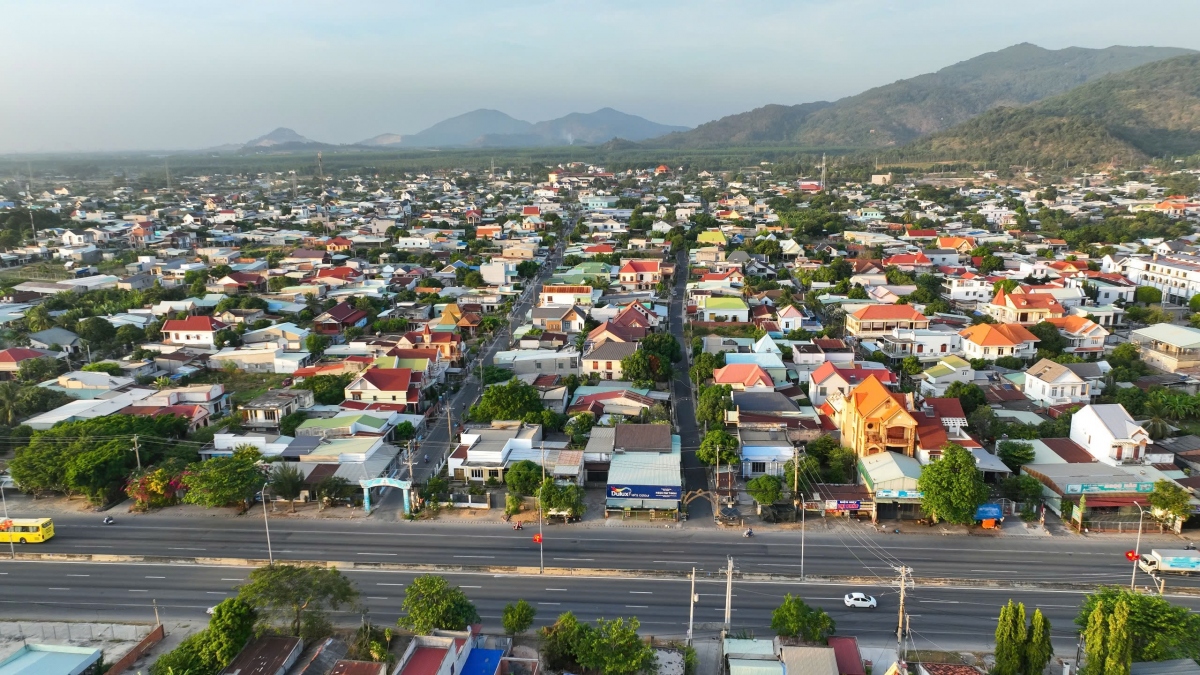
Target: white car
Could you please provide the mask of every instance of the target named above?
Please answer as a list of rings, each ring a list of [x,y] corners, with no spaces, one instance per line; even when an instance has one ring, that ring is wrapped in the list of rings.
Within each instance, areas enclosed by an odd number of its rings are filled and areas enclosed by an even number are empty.
[[[860,592],[854,592],[844,595],[844,602],[847,607],[870,608],[877,608],[877,602],[875,598],[864,594]]]
[[[206,609],[206,614],[212,616],[215,612],[216,606],[211,606]]]

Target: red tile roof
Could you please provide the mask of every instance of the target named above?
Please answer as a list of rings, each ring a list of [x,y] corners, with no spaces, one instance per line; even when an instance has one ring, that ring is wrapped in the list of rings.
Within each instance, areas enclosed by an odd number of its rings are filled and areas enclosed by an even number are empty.
[[[362,372],[362,378],[379,390],[388,391],[407,391],[412,379],[412,370],[407,368],[373,368]]]
[[[214,332],[229,327],[224,323],[207,316],[191,316],[181,320],[171,320],[165,321],[161,328],[162,332],[188,331],[205,332]]]
[[[853,316],[860,320],[871,321],[903,320],[910,321],[928,321],[926,317],[911,306],[907,305],[869,305],[854,312]]]
[[[19,363],[26,360],[48,356],[49,354],[40,350],[25,348],[14,347],[0,351],[0,362],[11,363]]]

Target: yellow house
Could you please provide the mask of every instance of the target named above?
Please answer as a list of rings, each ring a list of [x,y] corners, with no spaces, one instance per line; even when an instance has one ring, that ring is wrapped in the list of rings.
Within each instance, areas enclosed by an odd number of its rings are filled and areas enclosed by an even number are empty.
[[[707,244],[721,246],[723,247],[727,245],[727,240],[724,234],[718,230],[707,230],[698,234],[697,239],[697,244]]]
[[[910,413],[914,404],[911,395],[890,392],[875,376],[870,375],[846,395],[836,392],[826,401],[834,413],[834,418],[841,433],[841,444],[852,449],[858,457],[864,457],[887,451],[895,452],[911,457],[915,455],[918,422]]]

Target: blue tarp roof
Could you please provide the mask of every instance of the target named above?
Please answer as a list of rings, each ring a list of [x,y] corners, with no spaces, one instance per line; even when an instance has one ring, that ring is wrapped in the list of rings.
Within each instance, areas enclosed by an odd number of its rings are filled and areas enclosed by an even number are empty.
[[[496,675],[499,669],[500,661],[503,656],[503,650],[485,649],[476,648],[472,650],[462,668],[461,675]]]
[[[979,506],[976,511],[974,519],[979,520],[993,519],[997,520],[1003,518],[1003,513],[1000,505],[987,503]]]

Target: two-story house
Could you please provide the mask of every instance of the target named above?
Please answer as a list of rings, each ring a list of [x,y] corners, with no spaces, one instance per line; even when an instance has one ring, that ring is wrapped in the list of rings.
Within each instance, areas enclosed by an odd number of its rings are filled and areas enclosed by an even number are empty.
[[[1068,341],[1068,345],[1063,351],[1084,356],[1090,354],[1103,354],[1105,340],[1109,333],[1105,328],[1084,316],[1070,315],[1065,317],[1048,319],[1047,321],[1056,327],[1060,335]]]
[[[620,285],[626,290],[650,290],[655,288],[662,280],[661,264],[659,260],[645,259],[633,259],[624,261],[618,272]]]
[[[381,402],[405,406],[408,411],[414,413],[419,412],[420,389],[414,381],[414,372],[408,368],[369,368],[358,375],[344,390],[346,400],[374,403]]]
[[[1073,404],[1085,404],[1090,402],[1091,395],[1089,383],[1066,366],[1047,359],[1041,359],[1025,372],[1024,395],[1039,405],[1050,406]]]
[[[1030,326],[1052,318],[1061,318],[1066,311],[1052,295],[1037,293],[1008,293],[1001,289],[988,304],[984,305],[981,309],[1000,323]]]
[[[1109,465],[1146,463],[1149,446],[1153,443],[1147,431],[1135,422],[1122,405],[1118,404],[1087,405],[1074,414],[1071,421],[1070,439],[1083,448],[1098,461]]]
[[[852,449],[858,457],[866,457],[885,452],[893,452],[909,457],[915,455],[918,422],[913,415],[915,411],[912,395],[892,392],[876,377],[869,376],[846,395],[836,392],[827,400],[825,409],[832,411],[831,417],[840,429],[842,446]]]
[[[909,305],[869,305],[845,316],[845,332],[860,339],[883,337],[898,328],[906,330],[929,328],[929,319]]]
[[[344,302],[336,305],[328,311],[316,317],[313,321],[313,329],[316,333],[326,335],[340,335],[345,330],[352,327],[364,327],[369,319],[367,312],[356,308],[349,302]]]
[[[963,356],[968,360],[981,359],[992,361],[1005,356],[1013,356],[1024,359],[1031,358],[1036,352],[1036,345],[1040,340],[1025,327],[1017,324],[989,324],[983,323],[965,329],[960,332]]]
[[[283,418],[300,410],[314,406],[314,395],[311,390],[287,388],[289,389],[271,390],[239,407],[239,411],[243,417],[243,426],[255,428],[278,428]]]
[[[874,377],[890,389],[896,389],[900,384],[895,374],[884,366],[873,362],[864,363],[862,367],[840,366],[832,362],[825,362],[811,373],[808,380],[808,393],[813,406],[819,406],[836,392],[845,395],[869,377]]]
[[[534,327],[549,332],[576,333],[581,332],[584,328],[587,316],[586,312],[574,306],[547,306],[534,308],[531,312],[531,320]]]
[[[190,316],[184,319],[166,320],[161,327],[161,331],[164,343],[168,344],[199,347],[210,349],[216,349],[215,338],[216,333],[228,327],[228,325],[211,317],[205,316]]]
[[[585,377],[595,372],[600,379],[615,380],[623,380],[623,371],[621,361],[635,352],[638,348],[638,343],[627,343],[608,341],[596,347],[582,357],[582,372]]]
[[[986,302],[993,297],[993,284],[980,275],[969,272],[957,277],[949,277],[943,280],[943,294],[950,302],[977,303]]]

